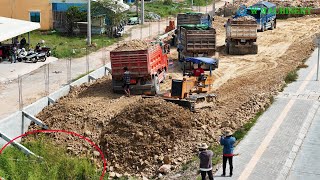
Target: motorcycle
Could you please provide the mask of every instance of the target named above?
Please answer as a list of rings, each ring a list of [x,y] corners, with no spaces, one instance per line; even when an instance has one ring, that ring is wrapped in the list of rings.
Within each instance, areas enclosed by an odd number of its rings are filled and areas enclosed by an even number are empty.
[[[47,57],[50,57],[51,55],[51,48],[46,46],[41,47],[41,45],[39,44],[37,44],[35,50],[35,52],[40,53],[45,53]]]
[[[34,63],[38,62],[37,52],[36,54],[34,51],[30,50],[31,51],[26,51],[25,48],[21,48],[23,49],[18,49],[17,52],[17,60],[20,62],[24,61],[23,60],[27,63],[30,62]]]

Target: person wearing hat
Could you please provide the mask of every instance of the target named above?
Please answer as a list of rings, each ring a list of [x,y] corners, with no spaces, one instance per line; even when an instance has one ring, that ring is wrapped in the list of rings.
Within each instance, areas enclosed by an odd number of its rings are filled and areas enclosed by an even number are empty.
[[[125,92],[128,97],[130,97],[130,79],[131,81],[130,73],[127,67],[124,67],[123,70],[124,70],[123,79],[123,84],[122,88],[123,87]]]
[[[199,148],[199,154],[198,156],[200,160],[200,169],[202,180],[205,180],[206,178],[206,174],[208,174],[209,178],[209,180],[213,180],[212,166],[212,162],[213,152],[210,150],[208,150],[208,145],[206,143],[202,143],[198,148]]]
[[[232,176],[233,168],[233,159],[234,153],[233,155],[234,146],[236,139],[237,138],[233,137],[230,130],[228,130],[225,132],[225,136],[221,136],[220,141],[220,143],[223,147],[223,174],[220,176],[225,176],[226,172],[226,164],[228,160],[229,162],[230,174],[230,178]]]

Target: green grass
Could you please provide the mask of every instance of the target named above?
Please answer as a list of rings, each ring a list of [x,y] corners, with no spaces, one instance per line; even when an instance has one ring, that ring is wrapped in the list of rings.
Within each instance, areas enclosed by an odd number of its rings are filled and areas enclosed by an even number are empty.
[[[263,113],[263,111],[259,111],[255,116],[255,117],[245,124],[244,125],[244,126],[236,131],[233,135],[238,141],[243,139],[244,137],[248,132],[254,125],[258,119]]]
[[[72,78],[72,82],[73,82],[89,74],[95,70],[92,70],[87,73],[80,74],[79,76],[73,79]]]
[[[145,11],[148,12],[153,12],[161,16],[162,18],[167,17],[173,15],[175,15],[179,13],[182,13],[190,11],[191,10],[187,10],[188,6],[186,4],[180,3],[173,3],[170,5],[166,5],[161,1],[156,1],[149,3],[145,3]]]
[[[53,179],[51,180],[60,179],[58,180],[67,179],[85,180],[90,179],[99,179],[101,175],[101,169],[100,171],[87,159],[68,155],[63,148],[57,146],[52,144],[48,138],[42,136],[36,140],[38,141],[31,141],[22,144],[38,155],[44,158],[44,160],[39,160],[33,156],[28,157],[17,149],[11,146],[6,148],[0,156],[0,176],[8,180],[40,180]],[[106,175],[104,179],[108,179]]]
[[[87,47],[86,42],[86,36],[67,36],[59,33],[53,32],[52,33],[48,32],[35,31],[31,33],[30,34],[30,44],[33,49],[40,40],[45,40],[45,44],[52,49],[53,56],[58,58],[77,57],[83,57],[86,53],[85,47],[86,48]],[[96,43],[97,45],[96,47],[90,48],[90,52],[95,51],[103,47],[109,46],[119,40],[120,39],[113,38],[109,38],[104,35],[98,36],[100,35],[93,35],[92,38],[92,43]],[[75,50],[75,54],[73,54],[73,49]]]
[[[208,0],[207,1],[205,0],[193,0],[193,6],[204,6],[212,4],[212,1]],[[187,1],[189,5],[190,7],[191,5],[192,0],[189,0]]]
[[[285,78],[285,81],[287,84],[292,82],[296,81],[298,77],[297,70],[292,70],[294,71],[290,71]]]

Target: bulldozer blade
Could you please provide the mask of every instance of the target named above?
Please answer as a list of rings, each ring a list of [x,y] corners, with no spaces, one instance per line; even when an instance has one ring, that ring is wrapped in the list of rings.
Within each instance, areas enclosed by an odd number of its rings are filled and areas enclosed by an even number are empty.
[[[181,99],[168,98],[159,96],[157,97],[160,97],[166,101],[171,102],[180,106],[187,108],[191,111],[193,112],[195,108],[194,109],[195,103],[195,102],[189,100]],[[153,98],[158,96],[152,96],[142,95],[142,98]]]
[[[183,107],[187,108],[191,111],[194,111],[195,110],[194,105],[195,107],[195,102],[187,100],[181,99],[179,99],[165,98],[163,99],[169,102],[171,102]]]

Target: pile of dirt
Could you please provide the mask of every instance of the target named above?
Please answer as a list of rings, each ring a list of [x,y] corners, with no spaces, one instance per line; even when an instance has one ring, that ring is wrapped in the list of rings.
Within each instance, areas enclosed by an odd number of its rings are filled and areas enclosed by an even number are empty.
[[[240,21],[255,22],[256,22],[256,20],[253,16],[247,15],[248,16],[243,16],[231,19],[233,20],[231,21],[236,21],[236,22]]]
[[[129,51],[144,50],[148,49],[148,48],[150,44],[147,43],[147,42],[140,40],[133,40],[129,41],[126,41],[118,45],[113,51],[117,52],[120,51]]]
[[[142,174],[149,177],[155,174],[160,166],[165,163],[167,164],[176,159],[184,159],[190,150],[187,148],[185,143],[190,139],[190,134],[192,127],[191,114],[193,113],[187,111],[183,108],[174,104],[165,101],[161,99],[141,99],[141,100],[129,107],[121,113],[111,119],[110,123],[104,129],[101,135],[100,144],[103,150],[107,155],[110,168],[118,173],[131,174]]]
[[[277,5],[277,7],[307,7],[318,8],[319,6],[320,1],[318,0],[312,0],[306,1],[302,0],[290,1],[274,0],[272,0],[268,1]]]

